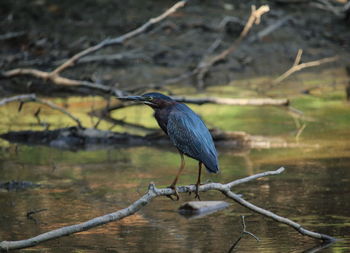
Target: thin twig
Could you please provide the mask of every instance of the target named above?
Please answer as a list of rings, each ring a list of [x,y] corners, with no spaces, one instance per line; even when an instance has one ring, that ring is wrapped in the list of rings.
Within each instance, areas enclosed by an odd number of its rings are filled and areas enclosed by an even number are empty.
[[[175,190],[168,188],[163,188],[159,189],[152,183],[151,183],[146,194],[126,208],[87,221],[82,223],[64,227],[47,232],[28,239],[16,241],[4,241],[0,242],[0,250],[7,250],[24,248],[34,246],[42,242],[79,232],[114,221],[120,220],[135,213],[151,202],[151,200],[159,196],[167,196],[175,194]],[[336,239],[330,236],[318,233],[305,229],[299,224],[291,220],[254,205],[240,197],[238,194],[233,193],[230,189],[230,185],[234,185],[239,184],[234,181],[227,184],[214,183],[210,183],[199,186],[198,191],[201,192],[205,192],[209,190],[217,190],[241,205],[255,212],[292,227],[300,233],[309,237],[326,241],[335,241]],[[184,193],[195,192],[197,187],[194,185],[189,185],[185,186],[180,186],[176,189],[178,193]],[[266,172],[253,176],[249,176],[250,180],[256,179],[259,176],[275,175],[283,172],[284,168],[277,169],[279,170]],[[240,179],[240,183],[250,181],[244,178]]]
[[[52,109],[59,111],[69,117],[77,123],[78,127],[83,128],[83,127],[80,120],[76,117],[63,108],[49,101],[47,101],[37,97],[36,94],[27,94],[25,95],[20,95],[2,99],[0,101],[0,106],[6,105],[7,103],[14,102],[21,102],[21,108],[23,105],[23,103],[32,102],[40,103],[49,107]]]
[[[33,215],[41,212],[49,210],[47,208],[43,208],[43,209],[34,210],[30,211],[29,210],[26,214],[27,219],[29,219],[33,220],[36,225],[38,222],[36,218],[34,217],[33,216]]]
[[[297,144],[299,141],[299,139],[302,133],[306,127],[308,125],[304,124],[299,128],[298,129],[297,133],[295,137]]]
[[[250,43],[261,40],[262,39],[285,24],[289,19],[290,21],[291,16],[286,16],[272,23],[268,26],[255,34],[250,36],[248,39],[249,44]]]
[[[98,122],[99,124],[101,120],[103,120],[112,124],[113,124],[113,126],[119,125],[124,127],[128,127],[130,129],[134,129],[143,131],[147,133],[152,133],[158,130],[159,129],[154,128],[150,128],[139,124],[131,123],[125,121],[121,119],[117,119],[113,118],[110,114],[110,111],[108,111],[108,108],[105,108],[101,110],[94,110],[90,112],[89,111],[89,115],[99,118]]]
[[[246,230],[246,226],[244,217],[246,216],[241,216],[242,227],[242,231],[240,235],[237,239],[232,245],[229,250],[228,253],[231,253],[236,246],[237,246],[239,242],[243,237],[246,234],[252,237],[258,242],[261,240],[257,237],[257,236],[250,232]]]

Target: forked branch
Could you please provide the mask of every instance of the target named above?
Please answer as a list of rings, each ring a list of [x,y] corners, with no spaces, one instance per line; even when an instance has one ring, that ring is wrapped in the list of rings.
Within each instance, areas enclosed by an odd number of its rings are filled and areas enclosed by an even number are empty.
[[[155,198],[159,196],[168,196],[175,193],[174,189],[166,188],[159,189],[152,183],[151,183],[146,194],[126,208],[92,219],[82,223],[64,227],[50,231],[28,239],[16,241],[4,241],[0,242],[0,250],[8,250],[24,248],[34,246],[42,242],[79,232],[114,221],[120,220],[135,213],[148,204]],[[325,241],[336,241],[333,237],[308,230],[304,228],[299,224],[291,220],[278,215],[250,203],[231,191],[231,187],[262,177],[272,175],[283,173],[284,169],[283,167],[277,170],[265,172],[234,181],[227,184],[215,183],[209,183],[200,186],[198,190],[201,192],[212,190],[216,190],[221,192],[225,195],[241,205],[255,212],[292,227],[302,234],[313,238]],[[189,185],[177,187],[178,193],[187,193],[196,191],[196,185]]]
[[[229,250],[228,253],[231,253],[235,248],[243,237],[244,235],[248,235],[252,237],[258,242],[261,240],[257,237],[257,236],[250,232],[246,230],[246,227],[245,220],[244,216],[241,216],[242,227],[242,231],[240,235],[237,239],[232,245]]]
[[[273,80],[271,84],[267,89],[269,89],[273,88],[278,85],[287,78],[294,73],[303,69],[318,66],[327,63],[333,62],[338,60],[340,58],[337,56],[329,57],[318,60],[308,62],[304,63],[301,63],[301,59],[303,51],[302,49],[299,49],[293,64],[292,67],[285,72],[274,80]]]

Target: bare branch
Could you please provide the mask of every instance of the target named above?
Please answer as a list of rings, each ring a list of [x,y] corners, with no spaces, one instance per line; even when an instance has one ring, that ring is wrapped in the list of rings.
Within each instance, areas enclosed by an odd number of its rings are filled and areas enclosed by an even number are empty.
[[[316,0],[318,1],[314,1],[310,2],[310,5],[320,9],[325,10],[331,12],[336,16],[342,18],[345,16],[345,12],[347,7],[350,6],[348,2],[341,6],[337,6],[329,1],[327,0]]]
[[[20,95],[7,98],[0,100],[0,106],[6,105],[7,104],[11,102],[21,102],[21,106],[19,107],[22,107],[22,103],[33,102],[39,103],[47,106],[54,110],[60,111],[62,113],[66,115],[76,122],[78,126],[78,127],[82,128],[83,127],[79,119],[73,115],[63,108],[49,101],[44,100],[39,98],[34,94],[29,94],[25,95]]]
[[[270,11],[270,9],[268,5],[264,5],[260,7],[258,8],[260,9],[256,9],[255,5],[252,5],[251,8],[251,14],[242,32],[241,33],[239,38],[241,38],[241,39],[247,36],[253,25],[254,24],[260,24],[261,18],[262,15]]]
[[[303,69],[306,68],[318,66],[323,64],[333,62],[338,60],[339,58],[338,56],[330,57],[304,63],[301,63],[302,49],[299,49],[293,64],[291,68],[275,79],[267,89],[271,89],[279,84],[284,80],[294,73]]]
[[[262,98],[245,99],[235,98],[219,98],[215,97],[197,98],[175,97],[173,97],[176,101],[181,102],[192,104],[199,104],[199,105],[211,103],[209,104],[220,104],[224,105],[243,106],[266,106],[270,105],[273,106],[287,106],[289,105],[289,101],[288,99],[284,99]]]
[[[151,183],[146,194],[126,208],[87,221],[79,224],[64,227],[50,231],[28,239],[16,241],[4,241],[0,242],[0,250],[7,250],[24,248],[34,246],[42,242],[64,236],[79,232],[114,221],[120,220],[135,213],[151,202],[151,200],[159,196],[167,196],[175,193],[174,189],[167,188],[157,189],[153,183]],[[210,190],[218,190],[228,197],[232,199],[236,202],[249,209],[284,224],[292,227],[302,234],[307,236],[325,241],[336,241],[333,237],[308,230],[304,228],[299,224],[295,222],[252,204],[230,190],[230,186],[238,184],[234,181],[227,184],[214,183],[210,183],[202,185],[198,189],[201,193]],[[275,171],[270,171],[249,177],[251,179],[240,179],[241,182],[247,182],[262,176],[271,175],[282,173],[285,169],[281,168]],[[177,187],[177,191],[180,193],[196,192],[196,185],[188,185]]]
[[[268,176],[273,175],[277,175],[282,173],[286,169],[283,167],[280,168],[274,171],[268,171],[260,173],[253,175],[240,179],[238,179],[229,183],[226,184],[227,187],[231,189],[231,188],[240,184],[246,183],[250,181],[252,181],[259,178]]]
[[[111,54],[100,54],[96,55],[86,56],[82,58],[77,61],[79,63],[102,62],[119,62],[124,60],[128,60],[141,59],[145,61],[150,61],[150,59],[145,55],[137,51],[140,51],[138,50],[132,50],[130,51],[121,53]],[[65,60],[59,60],[54,62],[55,65],[59,65],[64,63],[68,59],[63,59]]]
[[[260,7],[257,11],[255,5],[252,5],[252,9],[251,14],[242,31],[239,37],[235,40],[231,46],[220,53],[216,55],[209,57],[204,58],[203,60],[199,62],[196,68],[193,72],[196,76],[197,83],[197,87],[201,90],[204,86],[204,78],[206,74],[213,65],[219,61],[223,60],[230,54],[240,45],[242,41],[247,35],[251,29],[254,23],[259,25],[262,15],[270,10],[268,5],[264,5]]]
[[[280,98],[282,99],[264,98],[254,98],[250,99],[238,98],[222,98],[214,97],[196,98],[176,97],[172,97],[175,101],[184,103],[201,105],[206,104],[219,104],[223,105],[242,106],[284,106],[288,107],[290,103],[289,99]],[[133,106],[139,106],[143,104],[128,102],[122,102],[124,103],[119,103],[115,105],[108,107],[107,111],[109,112],[120,109]]]
[[[246,230],[246,226],[244,217],[246,216],[241,216],[242,227],[242,231],[241,234],[233,244],[230,248],[228,252],[229,253],[231,253],[236,246],[237,246],[239,242],[243,237],[246,234],[252,237],[258,242],[261,240],[257,237],[257,236],[250,232]]]
[[[302,49],[299,49],[296,56],[295,60],[293,64],[293,67],[299,65],[300,63],[303,51]]]
[[[274,22],[265,28],[254,35],[251,35],[247,42],[251,42],[250,43],[263,39],[266,36],[282,26],[283,25],[289,20],[290,20],[291,16],[286,16]]]
[[[36,69],[26,69],[20,68],[7,71],[1,73],[1,77],[9,78],[20,75],[28,75],[45,80],[49,80],[55,84],[64,85],[81,85],[87,87],[96,89],[115,94],[117,96],[122,96],[125,92],[112,88],[99,84],[80,80],[76,80],[63,77],[59,75],[62,71],[74,65],[78,60],[87,55],[95,52],[107,46],[118,44],[122,44],[124,42],[145,32],[151,28],[155,24],[160,22],[175,12],[186,4],[186,1],[179,1],[166,11],[158,17],[152,18],[147,22],[141,26],[136,29],[118,37],[114,38],[109,38],[102,41],[98,44],[94,46],[88,48],[76,54],[52,71],[50,72],[41,71]]]
[[[117,96],[122,96],[126,93],[122,91],[117,89],[96,83],[80,80],[76,80],[63,77],[59,75],[54,75],[50,72],[41,71],[36,69],[32,69],[18,68],[1,73],[1,76],[7,78],[11,78],[16,76],[25,75],[33,76],[34,77],[45,80],[49,80],[54,83],[58,85],[77,86],[82,86],[90,88],[99,90],[107,93],[111,93]]]
[[[297,65],[295,65],[273,81],[274,86],[275,85],[281,82],[292,74],[305,68],[313,67],[318,66],[325,63],[333,62],[338,60],[339,58],[338,56],[334,56],[334,57],[323,58],[323,59],[312,61],[306,63],[302,63]]]
[[[98,44],[82,51],[76,54],[69,59],[64,63],[56,68],[52,73],[53,75],[57,75],[65,69],[75,64],[77,60],[87,55],[97,51],[107,46],[124,43],[125,41],[137,36],[145,32],[153,25],[163,20],[175,12],[186,4],[186,1],[179,1],[174,5],[159,16],[151,19],[147,22],[141,26],[136,29],[118,37],[109,39],[105,39]]]

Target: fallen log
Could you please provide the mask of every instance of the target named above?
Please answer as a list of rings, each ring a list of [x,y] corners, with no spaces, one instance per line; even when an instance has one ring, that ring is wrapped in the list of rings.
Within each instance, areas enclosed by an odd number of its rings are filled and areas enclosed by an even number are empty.
[[[170,146],[170,141],[168,137],[158,131],[145,136],[100,130],[92,128],[69,127],[55,130],[33,131],[12,131],[0,135],[0,137],[10,142],[31,145],[43,145],[60,149],[69,150],[92,150],[103,149],[107,147],[111,147],[115,148],[137,146],[155,146],[159,147]],[[290,148],[303,146],[304,144],[289,142],[281,138],[275,137],[267,137],[250,135],[244,132],[239,132],[223,131],[216,129],[212,129],[211,133],[215,142],[216,146],[226,149],[242,150],[258,148],[260,149],[271,148]]]

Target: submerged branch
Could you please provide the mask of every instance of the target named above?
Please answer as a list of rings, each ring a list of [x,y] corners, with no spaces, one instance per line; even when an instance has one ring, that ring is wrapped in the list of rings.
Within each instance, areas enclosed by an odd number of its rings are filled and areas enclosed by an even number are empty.
[[[37,97],[36,94],[28,94],[24,95],[20,95],[2,99],[0,101],[0,106],[2,106],[7,104],[11,102],[21,102],[20,108],[22,108],[22,104],[25,103],[30,102],[34,102],[45,105],[49,107],[54,110],[60,111],[62,113],[66,115],[76,122],[79,128],[83,128],[83,127],[80,120],[62,107],[59,106],[49,101],[47,101]]]
[[[151,183],[146,194],[126,208],[92,219],[82,223],[64,227],[50,231],[28,239],[16,241],[4,241],[0,242],[0,250],[8,250],[24,248],[34,246],[42,242],[76,233],[114,221],[120,220],[135,213],[148,204],[155,198],[159,196],[168,196],[176,193],[174,190],[169,188],[163,188],[159,189],[152,183]],[[231,191],[230,187],[238,184],[237,180],[227,184],[215,183],[210,183],[199,186],[198,192],[205,192],[211,190],[217,190],[241,205],[251,210],[274,220],[292,227],[300,233],[309,237],[326,241],[336,241],[333,237],[308,230],[304,228],[299,224],[291,220],[278,215],[250,203]],[[284,171],[284,167],[274,171],[269,171],[238,180],[241,183],[250,181],[264,176],[280,174]],[[196,191],[196,185],[188,185],[177,187],[177,193],[187,193]]]
[[[238,244],[243,237],[244,235],[248,235],[252,237],[258,242],[261,240],[257,237],[257,236],[250,232],[246,230],[246,226],[244,216],[241,216],[242,227],[242,231],[240,235],[237,239],[232,245],[229,250],[228,253],[231,253]]]

